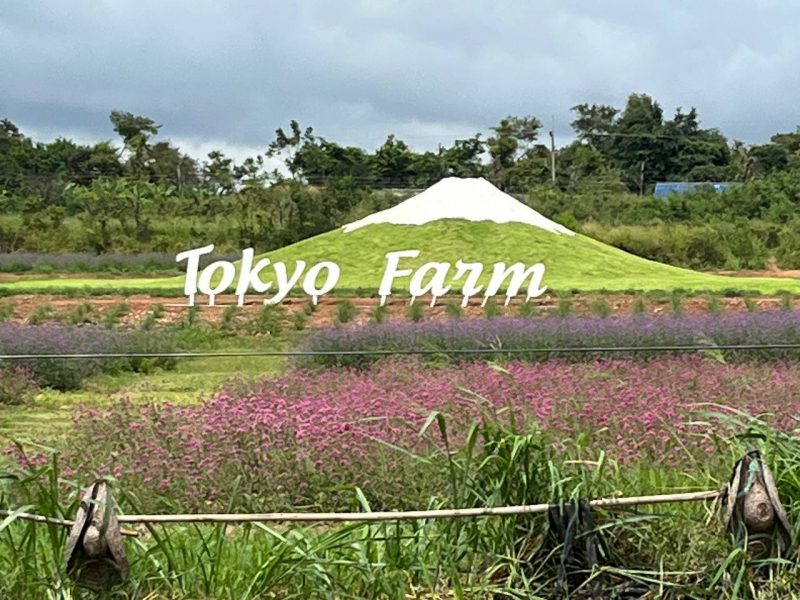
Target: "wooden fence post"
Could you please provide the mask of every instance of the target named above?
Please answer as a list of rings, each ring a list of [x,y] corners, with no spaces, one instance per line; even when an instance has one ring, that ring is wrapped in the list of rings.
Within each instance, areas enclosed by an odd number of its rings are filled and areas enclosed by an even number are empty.
[[[768,466],[757,450],[751,449],[735,464],[730,481],[723,487],[720,499],[723,510],[723,524],[727,531],[733,535],[735,544],[739,546],[746,545],[748,554],[755,559],[762,559],[777,555],[786,556],[791,548],[791,529],[786,512],[780,500],[773,476]]]
[[[125,581],[128,575],[128,566],[116,513],[116,509],[109,485],[101,479],[83,491],[76,517],[66,544],[64,557],[67,573],[79,586],[96,591],[106,591]]]

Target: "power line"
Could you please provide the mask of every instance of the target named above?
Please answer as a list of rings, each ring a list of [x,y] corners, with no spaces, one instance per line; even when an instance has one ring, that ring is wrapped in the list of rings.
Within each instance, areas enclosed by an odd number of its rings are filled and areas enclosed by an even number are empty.
[[[8,354],[0,355],[0,360],[36,360],[138,358],[179,358],[183,359],[237,357],[287,357],[343,356],[440,355],[474,355],[489,354],[493,355],[540,354],[618,353],[631,352],[635,353],[692,352],[715,350],[749,351],[764,350],[800,350],[800,343],[771,344],[724,344],[649,346],[632,346],[556,347],[510,348],[404,349],[336,350],[257,351],[241,352],[195,352],[105,353],[45,354]]]
[[[355,176],[345,173],[343,174],[305,178],[307,182],[299,182],[308,187],[327,187],[331,182],[341,178],[346,178],[355,183],[362,184],[370,184],[378,187],[372,190],[377,192],[394,190],[411,192],[424,190],[429,186],[447,177],[457,177],[458,175],[450,173],[440,174],[429,177],[423,185],[407,178],[398,177],[392,178],[375,177],[363,175]],[[626,187],[622,181],[614,181],[604,182],[588,176],[582,184],[580,179],[573,184],[579,187],[595,186],[608,189]],[[140,180],[124,177],[115,177],[108,180],[112,182],[119,181],[142,182]],[[296,180],[288,179],[284,182],[273,183],[265,189],[273,188],[279,189],[282,183]],[[484,178],[493,183],[503,183],[500,179],[490,176]],[[551,167],[549,162],[543,160],[542,168],[549,171]],[[200,185],[191,189],[198,192],[207,190]],[[540,186],[547,186],[549,182],[542,180]],[[529,191],[517,195],[530,195],[533,191]],[[231,193],[240,193],[242,189],[237,189]],[[208,198],[216,198],[221,196],[212,195]],[[701,184],[704,182],[692,182]],[[228,195],[223,193],[222,197]],[[164,196],[155,196],[159,198]]]
[[[700,138],[696,135],[678,134],[651,133],[649,132],[637,133],[619,132],[592,132],[594,133],[585,134],[582,138],[587,139],[593,137],[621,137],[634,138],[638,137],[651,138],[678,139],[696,142],[705,142],[710,140]],[[721,140],[713,140],[717,142]]]

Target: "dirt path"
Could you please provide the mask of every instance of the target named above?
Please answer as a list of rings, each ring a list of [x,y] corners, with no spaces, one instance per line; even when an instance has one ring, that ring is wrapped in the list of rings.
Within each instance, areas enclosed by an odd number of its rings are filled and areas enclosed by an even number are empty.
[[[772,262],[765,270],[740,270],[736,271],[720,270],[709,271],[709,273],[728,276],[743,277],[773,277],[796,278],[800,278],[800,269],[780,269]]]
[[[147,295],[117,296],[102,296],[83,298],[37,294],[12,296],[0,299],[0,305],[9,304],[13,307],[13,314],[8,320],[14,322],[25,322],[37,308],[49,305],[57,315],[65,315],[87,301],[99,316],[113,305],[124,303],[129,307],[119,323],[133,325],[140,321],[158,304],[165,308],[159,322],[167,323],[176,321],[186,315],[188,307],[185,299],[156,297]],[[605,302],[613,314],[631,314],[636,296],[621,294],[580,294],[571,297],[572,314],[591,315],[598,312],[597,304]],[[335,322],[337,307],[345,298],[323,297],[306,322],[306,326],[317,327]],[[208,306],[205,297],[198,297],[197,304],[200,318],[213,323],[218,322],[227,307],[237,302],[234,295],[216,296],[215,306]],[[451,303],[460,305],[461,296],[439,298],[435,306],[430,308],[430,298],[418,298],[417,302],[424,304],[424,320],[443,320],[447,318],[446,305]],[[352,322],[363,323],[370,320],[370,312],[380,303],[378,298],[352,297],[347,299],[358,309]],[[397,297],[387,300],[387,314],[390,320],[408,319],[408,298]],[[646,313],[667,313],[673,310],[669,297],[658,298],[643,297]],[[682,300],[682,311],[692,314],[703,313],[709,311],[705,297],[689,297]],[[293,313],[305,309],[310,302],[306,298],[288,298],[282,303],[288,323]],[[263,306],[261,299],[254,296],[237,312],[242,320],[253,317]],[[718,297],[720,308],[726,312],[747,310],[744,299]],[[533,301],[542,314],[551,313],[560,301],[556,298],[546,295]],[[780,308],[781,298],[764,296],[752,299],[757,308],[766,310]],[[472,318],[484,316],[480,297],[474,298],[462,312],[463,317]],[[515,300],[506,308],[500,299],[497,304],[500,314],[514,315],[521,301]],[[793,299],[793,308],[800,308],[800,299]]]

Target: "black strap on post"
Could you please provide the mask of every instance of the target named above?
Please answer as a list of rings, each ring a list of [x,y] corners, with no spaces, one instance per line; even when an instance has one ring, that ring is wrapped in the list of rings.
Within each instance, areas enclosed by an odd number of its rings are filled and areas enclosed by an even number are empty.
[[[575,538],[579,533],[585,537],[585,565],[589,572],[590,577],[598,563],[594,526],[589,503],[583,499],[577,499],[572,502],[553,505],[548,509],[548,519],[550,531],[562,547],[557,575],[557,581],[558,591],[563,594],[568,594],[567,567],[567,561],[572,554]],[[600,598],[599,582],[595,580],[591,585],[592,598]]]

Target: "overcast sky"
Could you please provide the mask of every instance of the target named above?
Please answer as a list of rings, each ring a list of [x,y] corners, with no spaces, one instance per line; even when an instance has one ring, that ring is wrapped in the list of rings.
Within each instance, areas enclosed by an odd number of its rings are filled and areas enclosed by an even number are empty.
[[[580,101],[622,105],[629,92],[653,94],[670,116],[677,106],[697,106],[703,124],[748,142],[766,141],[776,131],[794,130],[800,121],[800,0],[681,0],[423,1],[331,0],[307,1],[138,0],[124,1],[78,0],[3,0],[0,12],[0,118],[7,117],[40,140],[65,135],[84,142],[114,137],[107,116],[113,107],[149,116],[164,124],[161,135],[175,140],[197,157],[219,147],[238,157],[263,151],[278,128],[294,118],[332,140],[374,148],[391,132],[421,150],[486,131],[504,115],[535,115],[549,126],[554,117],[556,134],[563,143],[571,134],[569,108]]]

